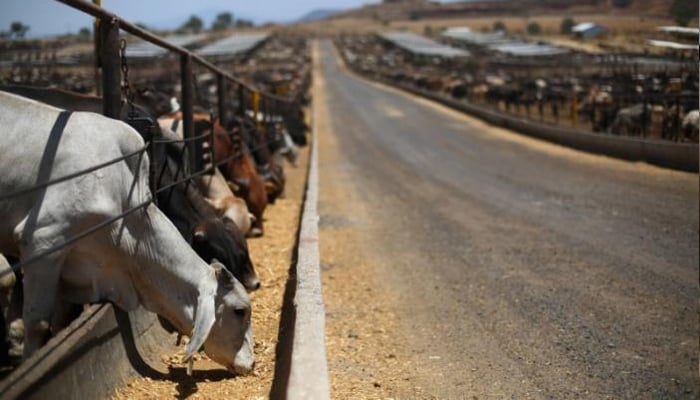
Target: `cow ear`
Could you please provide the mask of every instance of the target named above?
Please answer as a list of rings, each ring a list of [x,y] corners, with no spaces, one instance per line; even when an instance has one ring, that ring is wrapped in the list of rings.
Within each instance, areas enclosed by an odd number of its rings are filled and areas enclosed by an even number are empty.
[[[248,178],[236,178],[237,179],[234,179],[235,184],[236,184],[241,187],[246,188],[250,186],[250,179]]]
[[[207,291],[199,294],[195,318],[194,327],[190,341],[186,347],[185,354],[183,361],[187,362],[192,360],[193,354],[201,348],[209,335],[211,329],[215,322],[215,292],[211,292]]]
[[[225,268],[223,264],[220,263],[215,260],[211,265],[214,269],[217,280],[219,286],[224,288],[231,289],[234,287],[234,278],[230,271]]]

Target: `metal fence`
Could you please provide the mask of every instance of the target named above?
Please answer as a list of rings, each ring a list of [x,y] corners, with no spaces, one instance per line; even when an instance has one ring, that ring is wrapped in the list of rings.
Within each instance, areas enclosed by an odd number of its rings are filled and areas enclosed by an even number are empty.
[[[181,47],[174,45],[102,8],[80,0],[56,0],[100,19],[95,32],[97,36],[97,58],[102,69],[101,78],[103,113],[107,117],[120,119],[122,104],[122,59],[124,48],[120,46],[119,29],[123,30],[146,41],[180,55],[181,109],[184,138],[180,140],[148,140],[144,147],[135,152],[68,175],[34,185],[33,187],[0,195],[0,202],[26,195],[124,161],[133,157],[141,157],[156,145],[182,142],[189,155],[183,162],[198,167],[188,174],[176,172],[175,181],[161,187],[153,188],[150,199],[100,223],[42,252],[23,259],[18,263],[12,264],[12,270],[17,271],[21,268],[68,246],[151,204],[159,193],[170,189],[177,185],[213,171],[217,167],[243,155],[240,151],[218,162],[214,163],[213,152],[210,162],[204,165],[202,154],[197,144],[213,134],[213,129],[207,134],[196,136],[194,124],[194,92],[192,68],[194,62],[207,69],[217,77],[217,105],[220,122],[225,126],[227,115],[226,110],[231,106],[226,95],[230,85],[238,97],[238,116],[244,116],[249,105],[253,112],[254,121],[270,122],[271,114],[289,112],[291,107],[297,107],[310,79],[307,75],[301,89],[294,98],[286,98],[270,93],[262,92],[255,87],[238,79],[199,56]],[[0,273],[0,277],[13,272],[5,271]],[[268,142],[262,142],[259,147],[266,146]],[[65,112],[63,118],[67,119],[69,112]],[[264,118],[257,118],[261,112]],[[209,151],[214,152],[213,146]]]

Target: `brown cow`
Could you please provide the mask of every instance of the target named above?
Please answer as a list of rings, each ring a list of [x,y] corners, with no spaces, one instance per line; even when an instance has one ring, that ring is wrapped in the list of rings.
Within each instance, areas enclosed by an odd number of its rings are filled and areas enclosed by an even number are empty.
[[[250,231],[250,236],[262,236],[264,232],[263,225],[263,214],[268,202],[265,183],[262,177],[257,173],[255,161],[242,138],[239,131],[228,132],[219,124],[215,122],[213,139],[214,153],[214,162],[218,164],[224,160],[229,160],[220,167],[223,174],[227,179],[235,184],[234,193],[244,199],[249,210],[255,218]]]
[[[220,170],[226,179],[233,183],[232,188],[235,195],[245,200],[245,205],[255,219],[247,235],[255,237],[262,236],[264,232],[263,227],[263,214],[267,204],[267,196],[263,178],[257,173],[255,163],[240,136],[235,131],[230,133],[217,121],[211,122],[211,115],[202,113],[194,113],[193,120],[200,122],[208,122],[208,124],[197,124],[202,128],[202,132],[195,132],[196,135],[202,135],[206,129],[213,129],[214,162],[217,164],[227,160],[223,165],[219,165]],[[178,112],[160,118],[159,123],[170,128],[181,136],[182,127],[180,122],[182,118],[182,113]],[[236,202],[227,201],[218,204],[223,207],[238,206]]]

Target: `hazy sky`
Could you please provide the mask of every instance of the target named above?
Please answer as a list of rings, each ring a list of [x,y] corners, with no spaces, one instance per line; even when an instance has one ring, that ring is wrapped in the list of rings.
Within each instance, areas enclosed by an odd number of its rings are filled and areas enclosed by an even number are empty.
[[[102,0],[103,7],[133,22],[142,22],[157,28],[174,28],[185,20],[190,14],[196,14],[203,18],[207,26],[217,13],[224,11],[232,12],[236,16],[253,20],[258,23],[272,21],[289,21],[294,20],[315,9],[339,9],[355,7],[368,3],[375,3],[379,0],[256,0],[252,1],[236,0]],[[91,19],[84,14],[53,0],[0,0],[0,30],[8,30],[12,21],[20,21],[30,26],[29,36],[40,36],[70,32],[75,32],[82,27],[91,25]]]

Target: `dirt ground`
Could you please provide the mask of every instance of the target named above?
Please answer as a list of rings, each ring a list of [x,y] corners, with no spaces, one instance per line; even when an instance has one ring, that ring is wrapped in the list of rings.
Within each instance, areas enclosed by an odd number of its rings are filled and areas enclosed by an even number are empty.
[[[298,168],[285,164],[286,182],[285,195],[265,210],[265,236],[248,240],[251,256],[263,287],[251,294],[252,306],[252,323],[255,340],[256,365],[253,373],[247,376],[233,377],[227,373],[217,364],[203,356],[194,363],[192,378],[187,376],[183,365],[178,363],[184,353],[184,344],[177,354],[162,354],[163,363],[170,367],[169,379],[159,381],[147,378],[136,378],[115,392],[113,399],[165,399],[178,398],[201,399],[227,399],[231,398],[256,400],[268,398],[271,389],[275,367],[275,352],[277,344],[281,308],[296,236],[308,168],[309,150],[309,146],[301,149]]]
[[[361,191],[356,188],[349,167],[339,156],[340,149],[334,134],[326,107],[327,102],[323,79],[315,62],[314,103],[319,108],[316,113],[319,147],[320,195],[319,199],[321,268],[324,302],[326,306],[326,342],[332,399],[387,399],[395,397],[398,393],[423,398],[420,384],[415,381],[417,372],[414,368],[407,338],[402,335],[397,316],[391,311],[397,308],[391,293],[376,284],[380,280],[376,275],[378,259],[368,252],[373,246],[356,226],[366,223],[368,215],[365,203],[357,197]],[[318,61],[318,48],[314,47],[314,59]]]

